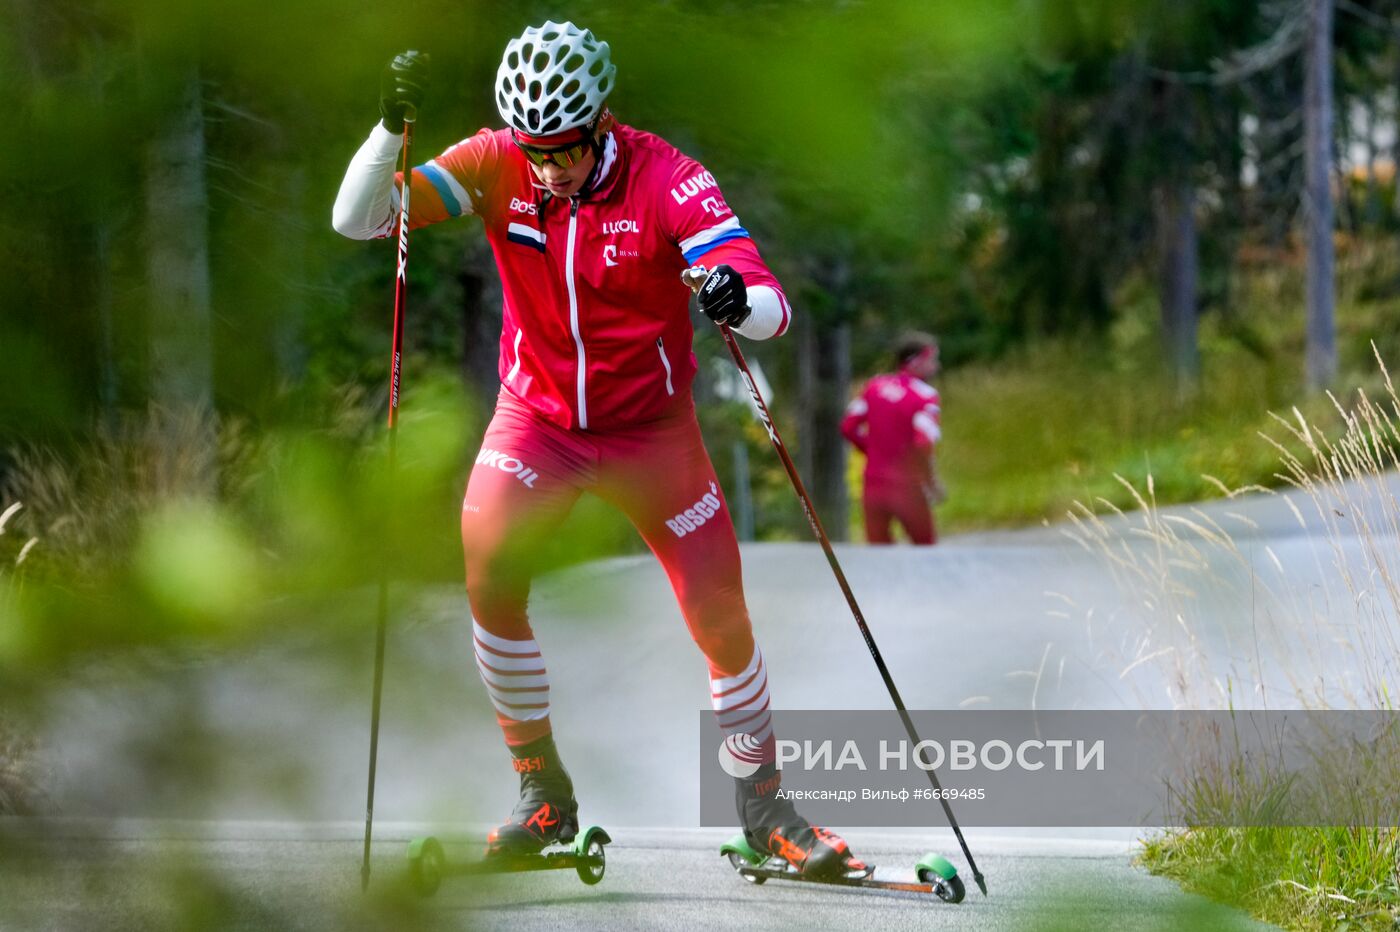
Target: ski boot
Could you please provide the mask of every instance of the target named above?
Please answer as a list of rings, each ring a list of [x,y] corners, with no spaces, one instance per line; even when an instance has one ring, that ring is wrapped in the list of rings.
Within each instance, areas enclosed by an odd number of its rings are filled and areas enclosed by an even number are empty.
[[[553,844],[569,844],[578,833],[577,806],[570,777],[560,761],[552,736],[547,735],[526,745],[511,748],[514,767],[520,775],[520,797],[507,821],[488,835],[486,856],[532,855]]]
[[[753,851],[780,859],[806,877],[818,880],[832,880],[868,877],[874,869],[853,856],[843,839],[827,829],[812,825],[797,813],[791,801],[777,796],[781,780],[773,764],[765,764],[753,777],[736,780],[736,798],[744,839]]]

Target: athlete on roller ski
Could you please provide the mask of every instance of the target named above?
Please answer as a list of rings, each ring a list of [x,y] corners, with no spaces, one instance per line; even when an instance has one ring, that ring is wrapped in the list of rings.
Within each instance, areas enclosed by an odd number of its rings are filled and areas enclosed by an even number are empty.
[[[520,802],[488,841],[488,855],[531,855],[578,833],[577,801],[551,734],[548,671],[525,612],[535,553],[586,490],[624,511],[666,570],[691,635],[708,661],[711,703],[726,734],[746,733],[761,742],[767,760],[754,776],[736,782],[736,805],[747,843],[815,879],[869,874],[838,835],[809,823],[779,794],[766,667],[753,635],[742,587],[740,556],[732,521],[699,431],[690,387],[696,370],[684,269],[700,265],[712,270],[699,291],[698,306],[710,320],[756,341],[782,335],[791,319],[789,302],[708,170],[658,137],[618,122],[606,105],[617,73],[606,44],[572,23],[547,22],[508,42],[492,90],[506,129],[478,131],[410,172],[411,229],[469,214],[481,219],[498,267],[504,295],[497,406],[465,491],[461,522],[476,662],[520,779]],[[422,102],[429,75],[426,55],[407,51],[384,69],[379,122],[351,162],[334,207],[334,228],[354,240],[395,236],[403,178],[395,169],[406,115]]]

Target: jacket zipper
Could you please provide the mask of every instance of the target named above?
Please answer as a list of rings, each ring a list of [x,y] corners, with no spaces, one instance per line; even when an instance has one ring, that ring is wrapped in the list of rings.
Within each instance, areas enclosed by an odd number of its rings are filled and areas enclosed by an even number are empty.
[[[577,375],[576,382],[577,404],[579,428],[583,430],[588,429],[585,386],[586,382],[586,355],[580,332],[578,302],[574,278],[574,254],[576,231],[576,223],[579,201],[571,198],[566,257],[566,282],[569,300],[571,330],[577,352]]]
[[[657,337],[656,344],[665,372],[666,381],[665,385],[668,396],[674,395],[672,379],[672,369],[665,351],[662,338]]]
[[[516,359],[507,374],[504,381],[509,384],[518,373],[521,366],[520,347],[523,334],[523,327],[517,320],[517,332],[514,340],[513,351]]]

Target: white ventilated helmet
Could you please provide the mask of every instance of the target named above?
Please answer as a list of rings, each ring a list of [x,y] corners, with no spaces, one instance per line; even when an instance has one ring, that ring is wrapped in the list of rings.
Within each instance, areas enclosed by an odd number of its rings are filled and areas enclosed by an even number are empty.
[[[508,42],[496,79],[496,102],[503,119],[519,132],[534,136],[550,135],[590,124],[602,112],[606,98],[614,87],[616,68],[611,62],[609,45],[596,39],[590,30],[581,29],[570,22],[558,23],[547,21],[543,26],[528,28],[517,38]]]

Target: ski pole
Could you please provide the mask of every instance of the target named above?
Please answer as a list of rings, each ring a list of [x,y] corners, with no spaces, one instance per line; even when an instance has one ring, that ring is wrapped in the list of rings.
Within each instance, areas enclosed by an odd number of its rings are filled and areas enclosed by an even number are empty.
[[[389,488],[392,493],[396,469],[397,419],[403,337],[403,320],[406,309],[407,284],[406,277],[412,163],[410,157],[416,112],[411,106],[405,114],[402,152],[403,176],[399,217],[388,412],[388,452]],[[370,874],[370,857],[383,675],[388,609],[389,570],[387,560],[381,560],[380,568],[368,772],[365,828],[361,874],[361,891],[367,890]]]
[[[917,748],[921,740],[880,652],[797,470],[778,432],[774,422],[730,327],[721,323],[719,329],[737,367],[744,380],[772,444],[778,454],[814,534],[820,544],[912,743]],[[982,894],[987,895],[985,879],[978,869],[949,803],[944,796],[940,782],[932,769],[922,767],[927,775]],[[682,272],[682,281],[694,291],[698,291],[708,273],[703,267],[693,267]]]

